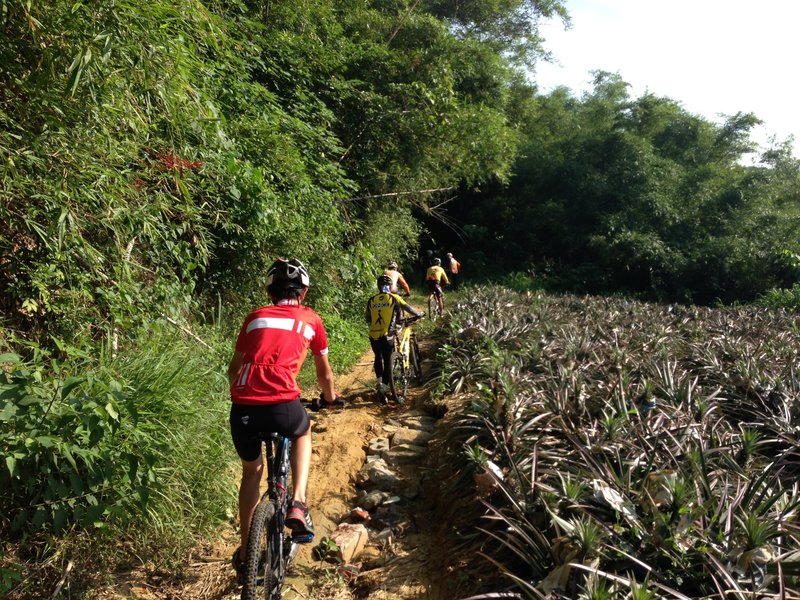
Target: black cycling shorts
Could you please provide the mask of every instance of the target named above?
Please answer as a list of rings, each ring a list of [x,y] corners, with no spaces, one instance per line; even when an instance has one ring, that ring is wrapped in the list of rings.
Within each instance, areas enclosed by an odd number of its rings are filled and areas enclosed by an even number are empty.
[[[252,405],[232,404],[229,419],[233,443],[240,458],[245,461],[255,461],[261,454],[261,440],[258,433],[265,432],[275,432],[288,438],[294,439],[306,433],[311,425],[308,415],[299,398],[292,401],[261,405]]]
[[[440,283],[434,280],[428,280],[426,281],[429,293],[434,293],[437,297],[442,295],[442,289]]]

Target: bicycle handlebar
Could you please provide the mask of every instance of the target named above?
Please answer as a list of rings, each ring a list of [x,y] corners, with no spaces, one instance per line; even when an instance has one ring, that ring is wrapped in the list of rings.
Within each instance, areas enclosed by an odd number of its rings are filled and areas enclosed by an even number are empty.
[[[425,315],[424,311],[421,315],[411,315],[404,317],[398,319],[398,323],[404,325],[408,325],[422,319]]]

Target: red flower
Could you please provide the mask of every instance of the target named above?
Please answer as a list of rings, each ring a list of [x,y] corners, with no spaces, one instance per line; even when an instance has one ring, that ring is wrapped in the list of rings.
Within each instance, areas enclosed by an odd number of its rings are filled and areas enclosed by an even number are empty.
[[[177,170],[181,172],[188,170],[197,170],[205,164],[201,160],[189,161],[173,153],[167,153],[165,152],[158,155],[158,159],[168,170]]]

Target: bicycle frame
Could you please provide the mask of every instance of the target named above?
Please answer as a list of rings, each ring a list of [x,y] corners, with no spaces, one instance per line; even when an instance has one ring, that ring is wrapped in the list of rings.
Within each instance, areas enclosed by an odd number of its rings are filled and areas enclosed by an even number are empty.
[[[403,404],[406,400],[409,382],[413,376],[420,385],[424,382],[420,359],[420,353],[415,334],[411,325],[421,317],[415,315],[410,317],[398,319],[394,337],[394,346],[389,359],[388,370],[390,378],[389,384],[393,399],[399,404]]]
[[[406,369],[410,367],[411,341],[414,334],[409,322],[407,321],[403,321],[401,330],[395,335],[395,350],[403,355],[403,364]]]

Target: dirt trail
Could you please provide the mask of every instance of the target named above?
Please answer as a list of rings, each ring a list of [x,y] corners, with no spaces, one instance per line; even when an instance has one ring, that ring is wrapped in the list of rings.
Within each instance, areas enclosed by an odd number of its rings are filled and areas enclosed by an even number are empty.
[[[346,408],[311,414],[313,421],[313,451],[308,498],[316,530],[315,543],[302,546],[291,575],[284,586],[284,599],[291,600],[322,598],[329,600],[344,600],[350,598],[367,598],[379,600],[445,599],[436,589],[443,573],[434,558],[442,556],[432,550],[436,546],[427,534],[422,498],[417,499],[411,508],[416,524],[407,534],[398,537],[376,557],[373,549],[372,564],[357,577],[350,589],[334,591],[335,586],[319,587],[326,574],[334,571],[336,566],[313,559],[312,549],[321,540],[328,536],[356,505],[356,476],[365,463],[367,442],[382,435],[384,426],[390,418],[421,408],[426,391],[418,387],[409,388],[409,402],[404,406],[380,406],[375,401],[375,379],[372,369],[372,352],[363,356],[351,372],[336,379],[336,389],[347,401]],[[240,591],[229,563],[230,557],[238,543],[238,532],[232,525],[213,546],[198,550],[196,558],[189,566],[187,578],[180,584],[173,582],[133,581],[118,588],[115,593],[94,596],[105,600],[125,598],[148,600],[233,600],[239,598]]]
[[[372,352],[366,354],[350,374],[337,380],[337,391],[347,398],[348,406],[343,410],[322,414],[314,425],[314,448],[311,468],[309,501],[315,521],[318,539],[328,536],[355,506],[356,493],[355,480],[366,459],[365,448],[370,440],[385,434],[382,427],[388,419],[421,406],[423,390],[411,387],[407,406],[379,406],[375,401],[375,378],[372,368]],[[385,566],[363,572],[355,583],[357,597],[374,599],[397,600],[411,598],[433,598],[429,591],[433,588],[437,576],[427,570],[431,562],[431,543],[418,526],[415,532],[396,539],[389,552],[384,554]],[[288,600],[315,597],[307,591],[308,578],[301,575],[320,568],[320,563],[312,558],[310,545],[302,549],[295,569],[296,575],[290,579],[284,597]]]

